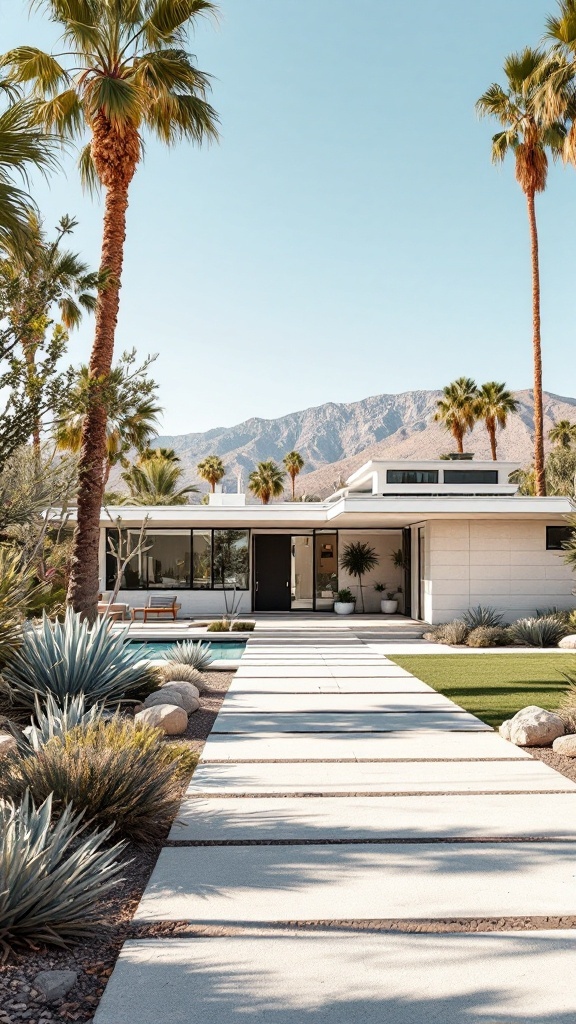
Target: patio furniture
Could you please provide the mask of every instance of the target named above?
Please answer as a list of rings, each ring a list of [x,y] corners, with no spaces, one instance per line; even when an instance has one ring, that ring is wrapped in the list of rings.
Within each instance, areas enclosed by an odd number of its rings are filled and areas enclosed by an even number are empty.
[[[114,621],[124,621],[130,618],[130,610],[127,604],[119,602],[115,602],[109,605],[105,600],[98,603],[97,609],[98,615],[106,615]]]
[[[143,615],[143,620],[145,623],[150,615],[155,616],[167,615],[171,616],[176,621],[177,613],[181,606],[177,601],[176,597],[170,597],[158,594],[150,594],[146,606],[132,608],[131,612],[132,620],[136,620],[137,613],[141,612]]]

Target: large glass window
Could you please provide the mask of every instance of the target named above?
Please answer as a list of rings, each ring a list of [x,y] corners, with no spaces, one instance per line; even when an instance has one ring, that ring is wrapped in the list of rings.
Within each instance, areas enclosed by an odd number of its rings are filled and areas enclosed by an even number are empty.
[[[249,568],[249,530],[213,530],[213,583],[214,589],[231,589],[235,587],[240,590],[248,590]]]
[[[191,536],[189,530],[147,531],[147,543],[148,549],[143,557],[146,568],[147,585],[149,589],[165,589],[186,588],[190,586],[191,544]]]
[[[116,584],[116,576],[119,568],[123,563],[129,551],[136,547],[139,537],[139,530],[122,530],[120,537],[116,529],[107,530],[106,543],[106,590],[113,590]],[[127,563],[122,571],[121,588],[132,590],[146,588],[145,569],[143,562],[145,555],[140,554],[132,557]]]
[[[444,470],[444,483],[449,484],[498,484],[498,471],[462,470]]]
[[[211,530],[199,531],[201,530],[193,530],[193,579],[192,584],[194,589],[211,589],[212,583],[212,539]]]
[[[386,480],[388,484],[433,484],[438,483],[438,471],[428,470],[387,470]]]

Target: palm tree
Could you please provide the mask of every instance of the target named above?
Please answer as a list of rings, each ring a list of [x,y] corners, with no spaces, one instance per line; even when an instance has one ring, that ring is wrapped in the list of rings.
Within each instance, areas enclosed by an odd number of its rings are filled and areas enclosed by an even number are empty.
[[[9,80],[17,86],[27,82],[34,99],[38,124],[66,139],[76,139],[88,132],[90,142],[81,150],[80,167],[83,182],[89,189],[101,184],[105,191],[101,267],[108,284],[98,292],[95,333],[89,368],[90,377],[95,383],[83,428],[77,514],[68,600],[75,610],[92,621],[96,618],[98,587],[98,543],[106,444],[106,405],[102,391],[111,369],[119,305],[129,188],[141,158],[143,132],[147,130],[167,146],[185,138],[197,143],[217,138],[217,115],[206,99],[209,86],[208,76],[199,70],[186,48],[188,33],[199,16],[216,10],[211,0],[121,0],[41,0],[50,20],[61,26],[66,53],[63,59],[29,46],[13,49],[1,59]]]
[[[181,505],[188,504],[188,495],[198,492],[198,488],[192,485],[181,487],[180,482],[184,472],[180,467],[171,460],[158,456],[140,460],[126,472],[122,474],[122,478],[129,488],[129,495],[122,500],[122,504],[137,505]]]
[[[379,563],[379,559],[374,548],[370,547],[367,543],[357,542],[353,542],[346,545],[340,558],[340,566],[350,575],[358,579],[362,606],[362,612],[364,612],[364,601],[362,585],[362,578],[369,572]]]
[[[518,488],[518,494],[522,496],[535,496],[536,492],[535,477],[534,467],[531,465],[527,467],[515,470],[509,474],[509,483],[517,484]]]
[[[472,430],[477,419],[477,411],[478,389],[472,378],[460,377],[443,389],[443,397],[437,401],[437,410],[434,416],[434,420],[442,423],[455,439],[458,453],[464,454],[463,440],[467,432]]]
[[[214,493],[216,484],[224,477],[226,472],[224,464],[221,458],[216,455],[208,456],[197,465],[197,469],[200,477],[209,483],[212,491]]]
[[[61,248],[62,239],[77,227],[77,221],[65,215],[60,220],[54,240],[49,243],[40,222],[31,210],[28,216],[26,248],[17,246],[9,251],[5,259],[0,260],[0,281],[4,284],[11,299],[9,317],[23,351],[31,391],[36,379],[37,354],[44,344],[53,308],[58,311],[62,327],[67,331],[78,327],[85,312],[93,312],[96,305],[96,292],[99,282],[98,274],[90,270],[77,254]],[[36,418],[33,428],[33,443],[36,450],[40,448],[40,419]]]
[[[57,140],[48,136],[33,123],[33,105],[18,98],[17,91],[4,80],[0,80],[0,94],[8,99],[9,105],[0,114],[0,248],[13,252],[24,253],[29,240],[29,216],[34,204],[30,196],[21,188],[14,184],[14,179],[17,175],[26,184],[29,170],[38,169],[44,173],[55,166],[54,147]]]
[[[272,498],[278,497],[284,492],[284,481],[286,474],[272,459],[258,463],[257,468],[249,475],[249,488],[252,493],[261,500],[263,504],[268,504]]]
[[[495,462],[497,458],[497,442],[496,437],[497,427],[505,429],[508,415],[518,412],[519,404],[512,392],[507,389],[504,383],[492,381],[484,384],[480,387],[477,402],[477,414],[479,419],[483,419],[489,436],[492,458]]]
[[[556,422],[552,428],[548,432],[548,439],[560,448],[569,449],[576,439],[576,425],[567,419],[563,419]]]
[[[480,116],[493,116],[504,127],[492,139],[492,159],[494,163],[501,163],[509,152],[514,153],[516,178],[526,197],[531,242],[534,385],[534,466],[537,496],[546,495],[543,424],[540,287],[539,248],[535,201],[535,196],[546,189],[548,166],[547,149],[556,157],[562,149],[566,133],[564,125],[558,120],[551,120],[543,113],[538,101],[538,75],[542,67],[544,57],[541,51],[527,48],[520,53],[514,54],[505,59],[504,67],[507,83],[505,89],[494,83],[478,101],[476,106]]]
[[[283,464],[291,479],[292,489],[292,500],[295,501],[295,480],[305,464],[303,459],[299,452],[292,450],[283,458]]]

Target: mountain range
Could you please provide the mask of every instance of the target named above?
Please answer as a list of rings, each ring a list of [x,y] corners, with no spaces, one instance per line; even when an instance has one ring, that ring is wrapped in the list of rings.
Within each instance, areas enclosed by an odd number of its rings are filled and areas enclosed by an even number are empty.
[[[325,497],[338,487],[340,480],[347,477],[369,459],[436,459],[440,454],[453,450],[453,443],[442,425],[432,421],[440,391],[415,390],[398,394],[381,394],[351,403],[328,403],[272,419],[252,418],[231,427],[217,427],[205,432],[160,436],[153,445],[174,448],[182,462],[187,482],[199,483],[204,492],[208,486],[198,478],[196,466],[206,455],[217,454],[223,459],[227,472],[223,483],[224,491],[236,491],[239,474],[246,489],[248,476],[257,462],[268,459],[280,462],[288,451],[295,449],[304,457],[305,465],[297,483],[297,492]],[[508,427],[498,435],[498,457],[528,465],[532,459],[533,415],[531,391],[516,391],[520,411],[509,418]],[[544,415],[546,432],[559,419],[576,420],[576,399],[544,393]],[[488,437],[482,424],[478,424],[466,439],[465,448],[479,458],[491,458]]]

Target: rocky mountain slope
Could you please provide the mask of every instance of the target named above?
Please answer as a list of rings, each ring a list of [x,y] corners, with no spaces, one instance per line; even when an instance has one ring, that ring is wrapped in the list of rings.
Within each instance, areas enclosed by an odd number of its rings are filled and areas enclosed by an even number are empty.
[[[307,463],[298,481],[298,491],[325,496],[335,489],[341,477],[347,477],[370,458],[405,459],[432,459],[453,448],[450,438],[440,425],[432,422],[439,391],[412,391],[396,395],[382,394],[352,403],[328,403],[271,420],[253,418],[230,428],[215,428],[207,432],[159,437],[154,444],[173,447],[181,459],[187,478],[198,484],[196,464],[209,453],[221,455],[228,471],[223,485],[226,491],[235,491],[238,473],[246,486],[249,473],[258,461],[271,458],[279,462],[290,449],[297,449]],[[531,461],[532,437],[532,395],[530,391],[518,391],[516,395],[520,403],[519,415],[511,417],[507,429],[500,434],[498,452],[501,457],[526,464]],[[561,418],[576,420],[576,400],[545,393],[545,429]],[[479,424],[466,442],[466,448],[480,458],[490,458],[488,436]]]

